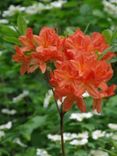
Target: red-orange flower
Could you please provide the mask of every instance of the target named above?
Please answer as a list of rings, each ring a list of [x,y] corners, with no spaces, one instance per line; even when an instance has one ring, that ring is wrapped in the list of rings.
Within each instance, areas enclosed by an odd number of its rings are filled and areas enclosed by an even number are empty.
[[[101,110],[101,104],[102,98],[112,96],[116,87],[115,85],[110,86],[106,85],[113,75],[113,71],[111,66],[108,62],[115,54],[111,52],[107,52],[100,60],[98,56],[102,56],[102,53],[110,47],[106,42],[103,35],[99,33],[95,32],[90,35],[86,35],[79,29],[72,35],[65,38],[61,37],[56,33],[54,29],[45,27],[40,31],[39,35],[34,35],[31,28],[27,29],[26,35],[20,36],[18,40],[22,43],[20,47],[16,46],[16,53],[13,57],[14,61],[21,63],[21,67],[20,71],[23,75],[25,72],[30,73],[34,71],[34,70],[38,68],[44,73],[46,70],[47,63],[53,62],[55,66],[55,70],[50,74],[50,83],[54,89],[56,101],[57,99],[62,100],[64,96],[63,107],[63,111],[67,111],[71,108],[74,101],[78,107],[82,111],[86,111],[86,107],[83,98],[83,94],[87,91],[92,98],[93,96],[93,109],[96,109],[99,113]]]
[[[51,78],[50,83],[55,89],[55,98],[60,99],[61,101],[62,97],[66,97],[64,102],[63,104],[65,109],[63,110],[65,111],[69,109],[72,105],[74,100],[75,101],[76,101],[78,106],[82,112],[83,111],[86,109],[85,106],[82,95],[84,94],[82,93],[88,92],[94,99],[95,103],[93,104],[94,106],[93,108],[97,109],[98,113],[100,111],[99,106],[100,105],[101,105],[101,99],[104,97],[110,96],[114,94],[115,87],[108,87],[106,83],[112,77],[113,73],[111,66],[108,64],[103,60],[95,60],[97,59],[93,56],[88,56],[82,55],[73,60],[66,61],[60,64],[59,65],[51,75]],[[99,103],[100,100],[100,104]]]
[[[21,69],[21,74],[23,74],[26,72],[28,72],[29,73],[34,71],[35,69],[40,68],[40,70],[44,73],[46,69],[46,64],[48,61],[52,61],[59,60],[61,59],[61,55],[58,51],[59,37],[54,30],[54,29],[46,27],[44,27],[40,32],[40,34],[38,35],[33,35],[32,29],[30,28],[27,29],[26,35],[21,36],[20,35],[19,40],[21,43],[21,47],[17,47],[16,49],[16,53],[13,57],[13,60],[22,64]]]
[[[79,28],[74,34],[65,39],[64,48],[65,46],[65,56],[69,59],[73,59],[80,55],[80,54],[89,55],[94,55],[96,58],[103,53],[103,51],[107,49],[108,47],[109,49],[109,45],[105,42],[107,41],[105,40],[103,35],[97,32],[95,32],[90,35],[85,35]],[[113,52],[109,52],[102,58],[106,60],[107,60],[111,59],[114,55],[114,53]],[[97,54],[98,52],[98,56]]]

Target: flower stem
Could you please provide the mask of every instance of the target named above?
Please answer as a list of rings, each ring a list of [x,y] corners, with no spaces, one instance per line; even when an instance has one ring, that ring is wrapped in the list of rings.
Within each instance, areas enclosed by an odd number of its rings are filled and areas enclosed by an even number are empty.
[[[62,156],[65,156],[65,152],[64,141],[64,134],[63,136],[64,132],[64,114],[61,110],[60,119],[60,128],[61,140],[61,144]]]

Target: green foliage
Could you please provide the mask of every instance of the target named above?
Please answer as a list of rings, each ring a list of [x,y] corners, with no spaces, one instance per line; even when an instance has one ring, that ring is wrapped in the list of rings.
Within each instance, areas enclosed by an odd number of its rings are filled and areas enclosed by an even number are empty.
[[[19,30],[20,34],[21,35],[25,34],[27,26],[26,21],[23,16],[24,15],[19,15],[17,19],[18,32]]]

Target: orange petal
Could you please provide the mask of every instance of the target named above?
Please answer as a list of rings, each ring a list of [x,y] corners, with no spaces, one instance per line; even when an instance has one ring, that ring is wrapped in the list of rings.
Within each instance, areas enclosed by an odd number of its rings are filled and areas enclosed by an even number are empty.
[[[101,112],[102,100],[103,99],[94,99],[93,102],[93,110],[96,110],[99,114]]]
[[[68,110],[72,107],[73,99],[71,97],[66,97],[63,104],[63,111],[65,112],[70,111]]]
[[[77,105],[81,112],[86,112],[86,106],[84,101],[83,98],[77,98]]]
[[[100,98],[100,94],[95,86],[91,84],[90,84],[86,86],[87,92],[92,96],[95,98],[99,99]]]

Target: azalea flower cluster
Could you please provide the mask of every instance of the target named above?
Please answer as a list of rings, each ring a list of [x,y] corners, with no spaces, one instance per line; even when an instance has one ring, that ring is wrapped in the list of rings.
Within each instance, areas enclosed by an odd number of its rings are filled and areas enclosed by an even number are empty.
[[[109,52],[102,56],[103,52],[109,48],[109,45],[107,44],[103,35],[97,32],[95,32],[90,35],[85,34],[79,29],[73,34],[67,37],[60,36],[56,33],[54,29],[46,27],[43,27],[38,35],[34,35],[31,28],[28,28],[25,35],[19,37],[19,40],[22,46],[16,46],[16,53],[13,57],[14,61],[21,63],[21,67],[20,71],[22,75],[26,72],[31,73],[35,71],[36,69],[40,69],[42,73],[49,72],[49,83],[53,88],[55,99],[62,101],[62,107],[64,112],[68,111],[72,106],[74,102],[82,112],[86,112],[86,105],[83,99],[83,94],[88,93],[93,99],[93,109],[100,113],[101,109],[101,104],[102,98],[108,97],[113,95],[116,88],[116,85],[108,86],[107,83],[113,76],[113,71],[109,60],[114,56],[114,52]],[[50,63],[52,68],[54,64],[54,69],[50,68]]]

